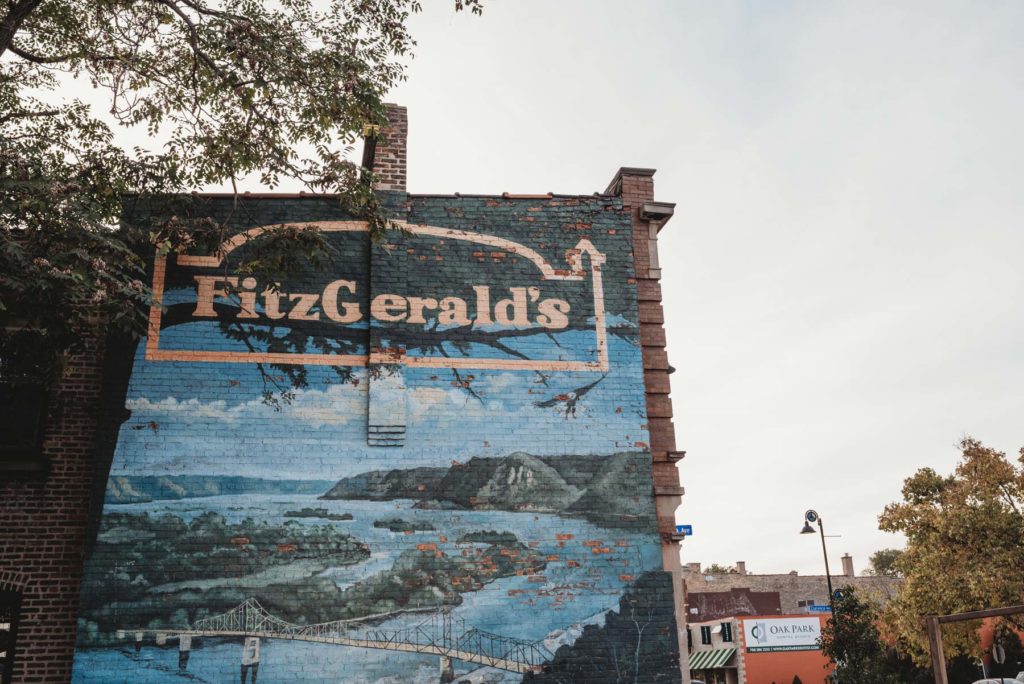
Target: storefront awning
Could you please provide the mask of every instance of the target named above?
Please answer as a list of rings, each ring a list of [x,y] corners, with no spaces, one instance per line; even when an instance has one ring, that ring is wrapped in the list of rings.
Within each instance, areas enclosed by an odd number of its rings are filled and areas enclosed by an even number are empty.
[[[690,654],[689,665],[689,670],[702,670],[719,668],[724,666],[728,662],[735,652],[736,648],[726,648],[713,650],[697,651]]]

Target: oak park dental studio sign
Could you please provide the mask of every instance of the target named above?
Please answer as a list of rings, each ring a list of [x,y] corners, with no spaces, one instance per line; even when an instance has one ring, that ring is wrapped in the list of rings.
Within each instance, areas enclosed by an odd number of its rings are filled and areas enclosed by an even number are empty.
[[[743,620],[746,649],[748,653],[765,652],[819,650],[818,640],[821,636],[820,620],[816,617],[811,618],[764,618]]]
[[[434,332],[472,330],[494,333],[531,329],[549,333],[590,328],[595,336],[591,358],[456,358],[452,356],[409,355],[398,362],[413,366],[590,371],[607,372],[609,365],[601,267],[606,258],[586,237],[564,252],[564,261],[553,261],[527,246],[499,236],[438,227],[403,224],[408,249],[442,255],[430,277],[397,283],[371,292],[369,273],[324,273],[322,279],[285,283],[273,288],[260,287],[255,279],[232,273],[230,255],[269,227],[253,228],[224,242],[212,257],[182,254],[158,258],[154,265],[154,303],[150,315],[146,354],[148,360],[180,361],[265,362],[360,366],[375,362],[371,354],[289,354],[209,348],[182,349],[160,341],[165,327],[190,322],[215,321],[268,326],[345,326],[350,329],[377,326],[428,329]],[[503,273],[509,266],[488,264],[477,282],[456,255],[468,250],[477,254],[502,254],[516,257],[515,274],[495,281],[495,273]],[[355,221],[327,221],[309,224],[339,240],[366,239],[366,223]],[[446,281],[442,271],[446,263],[457,267],[458,277]],[[187,310],[172,312],[183,306],[182,296],[189,300]],[[358,269],[358,259],[340,265]]]

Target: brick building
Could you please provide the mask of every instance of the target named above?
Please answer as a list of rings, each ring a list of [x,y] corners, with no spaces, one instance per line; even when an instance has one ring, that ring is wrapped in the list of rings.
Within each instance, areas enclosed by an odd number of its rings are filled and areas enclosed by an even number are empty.
[[[605,191],[591,195],[416,195],[405,191],[405,110],[394,106],[373,157],[382,200],[399,226],[379,244],[330,197],[299,195],[193,196],[162,205],[126,206],[127,219],[140,224],[180,212],[215,219],[236,231],[216,251],[151,259],[156,298],[146,339],[96,339],[67,364],[50,397],[38,468],[32,475],[6,476],[0,494],[0,592],[10,600],[16,682],[253,681],[614,681],[624,672],[637,681],[685,679],[686,638],[674,512],[680,500],[657,255],[657,233],[672,215],[672,205],[654,200],[653,169],[621,168]],[[329,244],[325,267],[308,269],[281,283],[261,283],[241,268],[257,243],[279,225],[317,226]]]
[[[805,684],[825,684],[832,665],[816,643],[829,616],[804,614],[788,615],[773,613],[769,615],[747,614],[688,623],[688,637],[690,644],[689,668],[692,678],[705,684],[788,684],[798,677]]]
[[[742,560],[729,572],[703,572],[699,562],[687,563],[683,569],[683,585],[690,656],[688,664],[693,678],[707,684],[766,684],[789,682],[797,675],[806,684],[826,684],[828,660],[814,643],[828,617],[829,598],[826,577],[822,575],[801,576],[796,572],[781,574],[751,574]],[[847,554],[842,557],[842,573],[831,577],[835,589],[852,586],[859,592],[883,604],[895,594],[902,580],[896,577],[856,576],[852,557]],[[767,633],[775,624],[800,626],[802,621],[811,624],[816,631],[793,644],[751,644],[751,631],[757,624]]]
[[[738,562],[733,572],[703,573],[699,562],[686,563],[683,569],[683,583],[690,616],[698,613],[705,595],[726,592],[748,591],[756,593],[778,593],[778,611],[785,614],[806,613],[811,606],[827,606],[829,601],[826,577],[822,575],[800,575],[796,572],[772,574],[756,574],[748,572],[744,562]],[[852,585],[860,594],[869,596],[883,604],[893,597],[903,579],[883,576],[859,576],[855,574],[853,559],[847,554],[842,557],[842,574],[832,574],[832,580],[835,590]],[[736,609],[732,614],[739,615],[765,614],[769,611],[760,610],[756,613],[750,610]]]
[[[747,588],[732,588],[726,591],[710,591],[692,592],[685,594],[688,623],[697,623],[735,616],[781,614],[780,592],[763,592],[753,591]]]

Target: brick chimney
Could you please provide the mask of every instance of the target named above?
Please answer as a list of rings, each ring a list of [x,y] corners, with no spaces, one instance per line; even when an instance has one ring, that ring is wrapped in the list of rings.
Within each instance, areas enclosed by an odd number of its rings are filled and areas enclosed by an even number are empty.
[[[386,107],[387,113],[387,124],[381,127],[377,135],[368,136],[365,143],[367,147],[374,145],[374,150],[364,150],[364,165],[367,165],[367,159],[376,177],[374,189],[407,192],[407,154],[408,120],[406,107],[388,103]]]
[[[688,571],[693,573],[700,574],[701,570],[701,562],[691,562],[686,564]]]
[[[740,575],[746,575],[747,573],[746,566],[744,561],[738,561],[735,566],[736,572]]]
[[[851,556],[847,553],[841,557],[843,572],[844,576],[851,577],[851,578],[855,576],[853,561]]]

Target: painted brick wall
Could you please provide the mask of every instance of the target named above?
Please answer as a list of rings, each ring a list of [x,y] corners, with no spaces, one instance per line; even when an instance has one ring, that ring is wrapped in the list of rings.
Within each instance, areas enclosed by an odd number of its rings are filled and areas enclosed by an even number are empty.
[[[252,245],[242,243],[222,261],[173,259],[153,266],[165,306],[146,339],[107,371],[123,380],[104,409],[123,420],[112,443],[104,507],[86,565],[73,682],[181,681],[188,676],[214,681],[364,681],[619,681],[680,681],[671,576],[664,571],[663,544],[680,491],[666,452],[673,450],[663,337],[652,327],[660,314],[656,280],[639,269],[636,203],[645,190],[624,178],[622,196],[460,197],[388,195],[395,217],[410,226],[376,246],[326,199],[250,198],[235,208],[227,199],[199,198],[189,210],[226,220],[239,231],[272,224],[316,222],[330,239],[330,262],[273,288],[249,283],[236,267]],[[242,633],[259,636],[259,652],[243,648]],[[236,278],[234,295],[224,296],[225,278]]]

